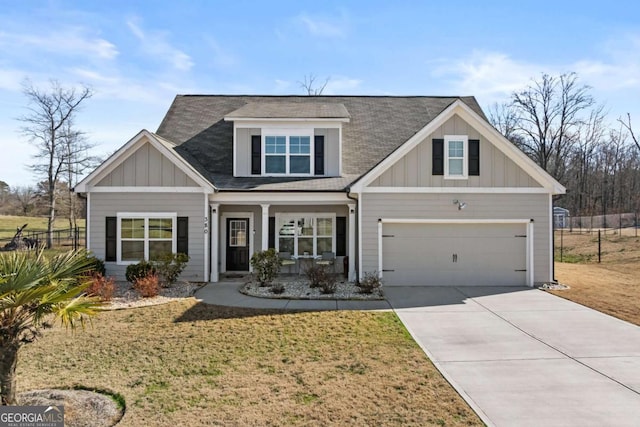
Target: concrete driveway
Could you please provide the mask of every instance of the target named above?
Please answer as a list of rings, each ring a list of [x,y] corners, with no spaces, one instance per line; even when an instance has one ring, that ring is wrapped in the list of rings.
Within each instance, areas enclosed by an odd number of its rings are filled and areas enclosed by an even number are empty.
[[[536,289],[524,288],[458,287],[385,287],[385,293],[389,302],[412,335],[438,368],[488,425],[504,426],[640,426],[640,328],[636,326]]]

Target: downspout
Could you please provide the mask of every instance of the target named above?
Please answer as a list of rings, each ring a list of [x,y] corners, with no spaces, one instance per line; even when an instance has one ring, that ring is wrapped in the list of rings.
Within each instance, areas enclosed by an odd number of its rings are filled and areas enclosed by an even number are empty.
[[[355,220],[355,245],[354,252],[358,258],[359,250],[359,237],[358,239],[359,233],[359,226],[360,228],[358,210],[359,212],[359,198],[350,195],[351,191],[351,187],[346,187],[346,197],[354,201],[356,205]],[[359,259],[353,259],[356,276],[355,274],[355,282],[359,283]]]

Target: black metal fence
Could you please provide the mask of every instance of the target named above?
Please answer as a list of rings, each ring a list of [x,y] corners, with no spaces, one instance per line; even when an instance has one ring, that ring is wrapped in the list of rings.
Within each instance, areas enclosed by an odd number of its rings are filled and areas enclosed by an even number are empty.
[[[53,230],[52,237],[52,244],[54,248],[62,248],[77,249],[85,247],[86,237],[86,228],[82,227],[73,227],[71,228]],[[24,230],[18,246],[22,249],[32,249],[46,245],[47,241],[47,231],[30,231]],[[12,238],[9,237],[0,239],[0,247],[3,247],[11,242]]]

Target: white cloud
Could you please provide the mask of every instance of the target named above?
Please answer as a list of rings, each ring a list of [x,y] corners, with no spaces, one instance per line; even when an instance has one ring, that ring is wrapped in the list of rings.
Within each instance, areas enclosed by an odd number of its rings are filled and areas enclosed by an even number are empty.
[[[19,70],[11,69],[0,69],[0,89],[12,91],[20,91],[22,88],[21,83],[25,77],[25,73]]]
[[[194,63],[190,56],[166,41],[167,34],[162,32],[146,32],[136,23],[136,19],[131,19],[127,21],[127,25],[131,31],[141,42],[143,50],[150,55],[161,59],[165,59],[176,69],[183,71],[188,71],[193,67]]]
[[[480,96],[486,101],[493,102],[505,99],[514,91],[521,89],[527,85],[532,78],[536,78],[543,71],[552,72],[545,66],[516,61],[504,53],[481,51],[473,51],[470,56],[456,59],[440,59],[431,74],[435,77],[442,78],[450,84],[450,88],[455,94]]]
[[[346,14],[343,12],[338,18],[330,18],[313,16],[303,13],[297,16],[295,20],[307,30],[311,35],[328,38],[341,38],[346,36],[348,27],[348,20]]]
[[[98,59],[109,60],[114,59],[119,53],[115,45],[104,39],[90,36],[86,34],[87,30],[80,28],[68,28],[62,31],[56,31],[41,35],[34,34],[33,32],[27,33],[17,34],[0,33],[0,47],[4,47],[13,50],[17,48],[24,49],[32,49],[55,53],[60,55],[87,56]]]

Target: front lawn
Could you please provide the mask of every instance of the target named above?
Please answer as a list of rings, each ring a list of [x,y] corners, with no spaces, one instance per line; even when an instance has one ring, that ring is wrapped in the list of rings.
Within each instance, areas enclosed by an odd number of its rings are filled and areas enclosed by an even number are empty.
[[[83,386],[111,390],[125,396],[127,408],[120,426],[278,425],[483,425],[480,420],[433,366],[408,334],[393,312],[344,311],[292,313],[262,310],[241,309],[207,305],[191,299],[158,306],[101,313],[93,322],[93,327],[72,334],[60,328],[49,329],[39,341],[21,349],[18,370],[19,391],[41,388]]]

